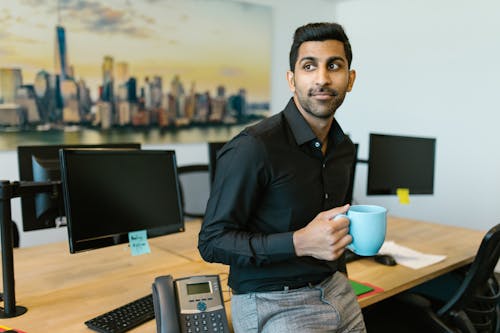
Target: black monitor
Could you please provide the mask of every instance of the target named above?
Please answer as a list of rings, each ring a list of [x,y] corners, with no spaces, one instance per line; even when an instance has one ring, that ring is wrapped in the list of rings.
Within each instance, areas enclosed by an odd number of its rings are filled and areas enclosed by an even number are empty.
[[[19,146],[17,149],[18,158],[19,176],[20,181],[33,182],[37,182],[60,181],[59,150],[65,148],[74,148],[97,149],[107,148],[116,149],[141,149],[140,143],[118,143],[116,144],[76,145],[41,145]],[[33,196],[25,196],[21,197],[21,202],[23,225],[23,231],[30,231],[54,227],[65,224],[63,200],[61,195],[55,195],[48,193],[40,193]]]
[[[368,170],[367,189],[367,195],[391,195],[396,194],[398,188],[404,188],[409,189],[409,194],[433,194],[435,154],[435,149],[436,139],[432,138],[427,138],[378,134],[371,133],[370,136]]]
[[[214,180],[215,176],[215,174],[217,155],[218,151],[226,144],[226,141],[222,141],[218,142],[209,142],[208,145],[209,164],[209,168],[210,182],[212,184]]]
[[[129,242],[128,237],[129,232],[146,230],[148,238],[183,231],[184,227],[175,155],[175,151],[145,150],[81,150],[65,149],[60,151],[61,173],[68,229],[70,253]]]

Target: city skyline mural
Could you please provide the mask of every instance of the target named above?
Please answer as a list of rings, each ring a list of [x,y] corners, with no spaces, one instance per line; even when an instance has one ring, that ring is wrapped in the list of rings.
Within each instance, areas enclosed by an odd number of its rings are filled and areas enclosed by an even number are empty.
[[[246,125],[268,115],[270,99],[271,13],[270,7],[223,0],[148,0],[144,1],[112,0],[102,2],[86,0],[16,0],[0,4],[0,149],[12,149],[21,143],[96,143],[138,140],[142,143],[224,141]]]

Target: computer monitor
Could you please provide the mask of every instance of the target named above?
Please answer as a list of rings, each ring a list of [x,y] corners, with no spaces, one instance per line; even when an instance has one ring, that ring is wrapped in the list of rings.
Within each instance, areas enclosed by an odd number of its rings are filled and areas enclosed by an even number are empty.
[[[402,188],[409,189],[409,194],[433,194],[435,154],[435,149],[436,139],[432,138],[427,138],[379,134],[371,133],[370,136],[368,170],[367,189],[367,195],[391,195],[396,194],[398,188]]]
[[[65,148],[74,148],[97,149],[107,148],[116,149],[141,149],[141,143],[115,143],[117,144],[73,145],[40,145],[18,146],[17,151],[18,157],[19,177],[20,181],[36,182],[60,181],[59,150]],[[21,203],[23,226],[24,232],[54,227],[65,224],[63,201],[62,195],[55,195],[48,193],[40,193],[33,196],[25,196],[21,197]]]
[[[222,141],[218,142],[209,142],[208,145],[209,164],[209,168],[210,182],[212,184],[214,180],[215,176],[216,163],[217,157],[217,153],[226,143],[226,141]]]
[[[60,151],[61,173],[68,229],[69,248],[71,253],[128,242],[128,233],[135,231],[146,230],[148,238],[183,231],[184,227],[175,155],[175,151],[145,150],[89,150],[65,149]]]

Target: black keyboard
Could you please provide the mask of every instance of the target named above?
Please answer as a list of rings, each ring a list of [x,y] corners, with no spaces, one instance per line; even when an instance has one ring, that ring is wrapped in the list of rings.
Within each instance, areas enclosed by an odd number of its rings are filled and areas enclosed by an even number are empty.
[[[137,326],[155,318],[154,312],[153,299],[151,294],[147,295],[147,296],[140,298],[85,322],[88,328],[101,333],[120,333],[128,331]]]

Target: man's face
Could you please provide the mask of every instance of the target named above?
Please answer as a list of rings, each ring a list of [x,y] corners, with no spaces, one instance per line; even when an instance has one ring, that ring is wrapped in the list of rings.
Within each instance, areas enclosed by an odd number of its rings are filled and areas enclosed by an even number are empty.
[[[287,71],[287,79],[291,90],[294,94],[294,98],[300,111],[315,118],[327,119],[333,117],[336,110],[342,103],[347,92],[351,91],[355,78],[355,71],[349,70],[347,60],[342,42],[335,40],[328,40],[324,41],[315,41],[305,42],[299,47],[298,56],[294,72]]]

